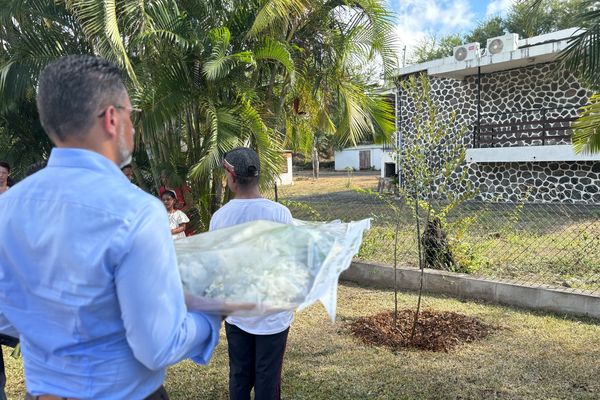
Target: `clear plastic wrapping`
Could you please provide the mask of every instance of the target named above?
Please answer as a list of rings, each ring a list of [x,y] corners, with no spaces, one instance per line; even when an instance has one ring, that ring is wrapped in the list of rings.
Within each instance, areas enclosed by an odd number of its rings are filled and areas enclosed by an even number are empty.
[[[276,311],[301,309],[319,300],[324,306],[331,318],[335,320],[337,285],[340,273],[348,268],[362,241],[363,233],[370,225],[370,219],[345,223],[338,222],[315,223],[296,220],[290,225],[267,221],[255,221],[193,236],[175,243],[179,268],[188,307],[193,310],[240,316],[254,316]]]

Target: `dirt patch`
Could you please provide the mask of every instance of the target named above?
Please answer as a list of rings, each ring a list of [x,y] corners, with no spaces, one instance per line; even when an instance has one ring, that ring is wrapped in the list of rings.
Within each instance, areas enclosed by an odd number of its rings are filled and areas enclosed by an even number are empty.
[[[414,310],[403,309],[398,311],[398,316],[396,324],[394,324],[394,312],[387,312],[360,318],[350,325],[350,331],[364,342],[371,345],[384,346],[397,350],[404,348],[415,348],[425,350],[446,352],[459,345],[472,342],[485,337],[499,329],[476,318],[453,312],[426,310],[421,311],[413,340],[410,339],[414,316]]]

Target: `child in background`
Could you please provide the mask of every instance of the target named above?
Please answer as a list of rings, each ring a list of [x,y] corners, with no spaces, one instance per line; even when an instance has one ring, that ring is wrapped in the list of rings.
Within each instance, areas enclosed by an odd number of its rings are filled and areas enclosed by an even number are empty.
[[[177,200],[176,193],[172,190],[165,190],[161,196],[161,200],[162,200],[168,213],[169,223],[173,239],[174,240],[178,240],[186,237],[185,231],[187,223],[189,222],[189,219],[185,213],[180,210],[175,209],[175,204]]]

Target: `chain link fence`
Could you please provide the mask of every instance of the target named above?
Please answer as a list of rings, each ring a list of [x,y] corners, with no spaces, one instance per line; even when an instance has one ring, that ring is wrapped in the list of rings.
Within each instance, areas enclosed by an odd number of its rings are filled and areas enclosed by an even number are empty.
[[[451,260],[440,267],[447,270],[485,278],[535,286],[542,286],[589,294],[600,295],[600,204],[545,203],[547,204],[468,201],[453,209],[441,218],[441,230],[435,233],[436,237],[447,245],[447,255]],[[365,235],[363,244],[357,258],[363,261],[393,265],[395,248],[399,266],[419,268],[419,245],[414,211],[404,201],[386,187],[380,194],[378,190],[378,173],[326,173],[318,180],[313,180],[308,172],[299,172],[293,186],[280,186],[264,192],[265,197],[275,199],[289,208],[296,219],[325,221],[338,219],[344,221],[372,218],[372,227]],[[423,258],[427,260],[427,233],[422,221],[419,227]]]

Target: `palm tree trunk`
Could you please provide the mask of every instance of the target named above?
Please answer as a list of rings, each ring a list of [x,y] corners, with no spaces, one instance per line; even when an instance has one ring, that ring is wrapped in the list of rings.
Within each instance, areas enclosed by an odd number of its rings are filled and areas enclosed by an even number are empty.
[[[319,159],[318,146],[315,139],[315,142],[313,143],[312,156],[313,177],[314,179],[318,179],[319,177]]]

